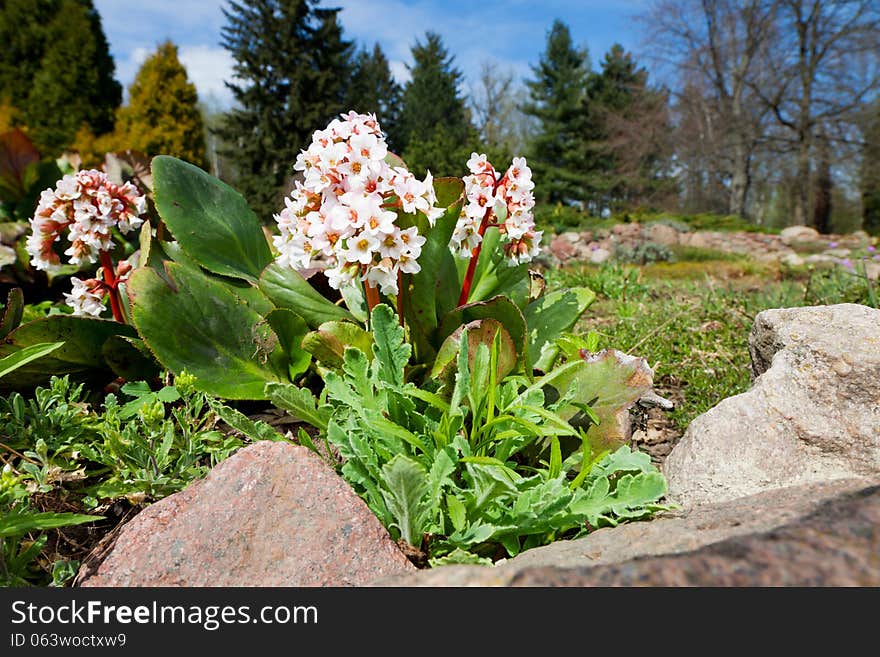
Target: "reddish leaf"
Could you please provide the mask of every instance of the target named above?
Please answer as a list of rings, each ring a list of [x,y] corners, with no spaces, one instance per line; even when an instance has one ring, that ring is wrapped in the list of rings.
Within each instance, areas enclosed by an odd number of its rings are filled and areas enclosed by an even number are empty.
[[[40,162],[40,154],[26,135],[17,128],[0,134],[0,200],[8,202],[16,202],[25,196],[27,191],[24,182],[25,171],[29,166]]]

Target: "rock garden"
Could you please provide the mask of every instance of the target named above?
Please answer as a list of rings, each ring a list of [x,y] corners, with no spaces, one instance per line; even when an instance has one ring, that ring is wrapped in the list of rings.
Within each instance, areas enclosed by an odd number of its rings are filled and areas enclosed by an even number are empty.
[[[0,323],[0,580],[10,586],[870,585],[880,585],[880,323],[877,242],[864,233],[825,237],[802,226],[771,233],[695,231],[671,218],[551,236],[535,225],[532,171],[523,157],[500,163],[473,152],[462,178],[416,178],[388,148],[375,117],[350,112],[317,131],[294,165],[298,179],[267,232],[238,192],[192,164],[168,155],[98,170],[72,168],[44,191],[20,238],[29,267],[52,276],[77,271],[62,299],[35,304],[26,299],[27,284],[9,286]]]

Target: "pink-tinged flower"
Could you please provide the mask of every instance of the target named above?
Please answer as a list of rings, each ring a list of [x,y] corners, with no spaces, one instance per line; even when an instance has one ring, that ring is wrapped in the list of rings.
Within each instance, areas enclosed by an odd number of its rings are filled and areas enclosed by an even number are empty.
[[[383,258],[379,262],[368,268],[362,279],[379,288],[381,293],[386,294],[397,294],[398,290],[397,277],[399,269],[399,265],[390,258]]]
[[[275,216],[281,234],[272,240],[279,253],[278,262],[295,268],[306,268],[316,256],[326,263],[325,273],[333,287],[349,284],[359,278],[380,285],[385,293],[397,292],[398,257],[408,258],[407,269],[412,270],[425,238],[418,237],[415,227],[401,233],[398,226],[396,208],[408,213],[422,212],[432,224],[445,210],[436,207],[436,197],[430,173],[424,182],[419,182],[405,167],[393,168],[384,161],[388,153],[386,141],[375,116],[349,112],[332,121],[324,130],[316,131],[308,148],[299,154],[293,169],[303,172],[303,181],[297,185],[283,210]]]
[[[145,198],[129,183],[120,186],[111,182],[105,173],[97,170],[84,170],[64,177],[56,183],[56,188],[42,191],[34,217],[30,220],[32,231],[26,242],[26,249],[31,257],[31,264],[39,270],[54,270],[62,263],[53,245],[60,240],[66,230],[70,245],[64,252],[71,264],[80,265],[86,262],[95,263],[101,252],[111,250],[114,246],[111,237],[113,227],[126,234],[142,226],[146,203]]]
[[[97,317],[106,309],[103,300],[106,293],[102,281],[95,279],[82,280],[76,277],[71,277],[72,291],[64,294],[65,303],[73,309],[73,314],[81,316],[86,315]]]
[[[505,237],[504,247],[510,266],[530,261],[539,252],[540,232],[535,232],[533,210],[535,203],[533,191],[532,173],[525,159],[517,156],[501,178],[484,154],[473,153],[467,164],[471,175],[464,177],[465,193],[465,203],[449,247],[461,258],[470,258],[473,250],[482,240],[479,230],[482,222],[499,223],[502,216],[505,220],[499,224],[499,230]]]
[[[870,253],[874,253],[872,252],[876,251],[876,247],[872,245],[867,246],[867,251]]]

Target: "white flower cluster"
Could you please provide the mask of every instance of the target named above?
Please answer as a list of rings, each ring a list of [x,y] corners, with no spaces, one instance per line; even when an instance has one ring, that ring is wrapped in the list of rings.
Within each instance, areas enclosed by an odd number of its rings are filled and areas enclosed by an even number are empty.
[[[464,177],[465,203],[453,234],[450,246],[460,258],[470,258],[473,251],[481,242],[480,226],[484,221],[489,225],[506,210],[506,219],[497,226],[506,237],[504,248],[510,266],[530,261],[538,254],[542,232],[535,230],[533,210],[535,204],[531,171],[523,157],[516,157],[502,178],[483,154],[473,153],[467,163],[470,175]]]
[[[106,308],[104,299],[110,289],[104,279],[104,268],[99,268],[95,278],[83,280],[77,277],[71,277],[72,291],[64,294],[66,304],[73,308],[73,315],[87,315],[99,317]],[[117,266],[114,274],[116,283],[121,283],[126,281],[132,269],[131,264],[126,261],[121,261]]]
[[[65,229],[69,229],[70,246],[65,252],[71,264],[80,265],[86,262],[95,263],[101,251],[112,250],[111,228],[116,227],[124,234],[140,227],[147,202],[130,182],[120,186],[111,182],[105,173],[97,170],[84,170],[65,176],[57,182],[56,188],[43,190],[35,215],[31,220],[32,233],[27,240],[26,249],[32,259],[31,263],[37,270],[51,270],[60,266],[60,259],[52,244],[59,241]]]
[[[396,224],[398,208],[407,213],[423,212],[432,225],[444,210],[438,208],[430,171],[424,181],[419,181],[404,167],[393,167],[386,163],[387,145],[374,115],[351,112],[333,120],[324,130],[316,131],[308,149],[299,154],[294,169],[303,172],[304,178],[285,201],[286,208],[274,216],[281,233],[274,238],[280,263],[298,269],[306,269],[315,258],[325,259],[328,265],[324,272],[331,286],[337,289],[360,278],[379,288],[383,294],[398,294],[398,273],[415,273],[421,270],[417,262],[425,239],[414,226],[403,230]]]

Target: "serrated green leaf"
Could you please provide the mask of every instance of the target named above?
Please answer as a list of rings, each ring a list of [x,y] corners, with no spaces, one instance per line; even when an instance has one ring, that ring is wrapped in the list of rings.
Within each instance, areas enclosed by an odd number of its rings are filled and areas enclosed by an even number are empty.
[[[330,411],[325,407],[318,407],[318,401],[308,389],[289,384],[269,383],[265,387],[265,396],[278,407],[286,411],[299,420],[306,422],[326,432],[330,418]]]
[[[403,455],[398,455],[382,467],[382,493],[389,511],[394,519],[393,525],[399,529],[402,539],[411,545],[421,544],[422,527],[420,523],[422,501],[428,489],[426,481],[426,473],[423,467],[415,461]]]
[[[404,369],[409,360],[411,353],[411,347],[404,341],[404,329],[400,325],[392,308],[385,304],[379,304],[373,310],[371,317],[371,327],[374,341],[373,348],[377,378],[394,387],[400,387],[404,381]]]
[[[452,494],[446,494],[446,502],[447,512],[451,522],[455,530],[460,532],[465,528],[467,517],[467,513],[465,505]]]
[[[268,423],[257,420],[253,420],[242,413],[214,399],[209,398],[208,403],[213,411],[229,426],[253,441],[263,440],[278,441],[285,441],[286,439]],[[316,450],[312,444],[313,451],[318,451]]]

